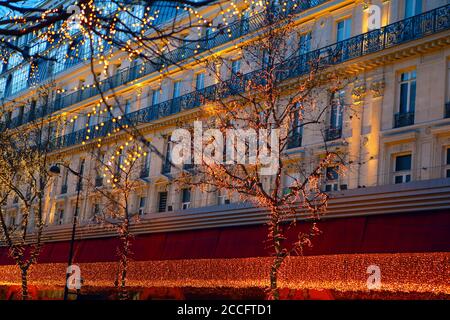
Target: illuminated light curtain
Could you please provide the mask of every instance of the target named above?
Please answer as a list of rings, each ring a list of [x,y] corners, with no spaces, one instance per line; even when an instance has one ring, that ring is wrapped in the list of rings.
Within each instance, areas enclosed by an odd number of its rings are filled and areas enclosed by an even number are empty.
[[[13,72],[12,84],[12,88],[11,93],[13,94],[27,87],[28,78],[30,69],[30,64],[26,64],[24,65]]]

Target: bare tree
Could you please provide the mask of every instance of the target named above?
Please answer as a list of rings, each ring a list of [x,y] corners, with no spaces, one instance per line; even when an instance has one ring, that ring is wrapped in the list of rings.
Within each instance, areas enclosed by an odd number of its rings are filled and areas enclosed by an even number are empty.
[[[50,127],[42,118],[38,121],[34,121],[25,129],[10,129],[10,109],[2,110],[0,126],[1,131],[0,138],[0,225],[1,243],[9,248],[10,255],[20,269],[22,285],[22,299],[28,299],[28,272],[31,266],[37,262],[42,245],[42,234],[44,229],[46,216],[45,197],[51,189],[52,180],[48,170],[51,162],[52,141],[54,133],[57,129],[55,121]],[[30,102],[33,108],[37,105],[41,108],[34,111],[38,112],[44,108],[50,97],[48,88],[44,88],[40,90],[38,101]],[[7,212],[12,207],[16,209],[16,213]],[[22,104],[15,108],[25,108]]]
[[[128,294],[126,286],[127,275],[129,260],[132,255],[132,238],[131,225],[138,222],[141,214],[135,206],[137,194],[136,192],[142,184],[138,181],[140,173],[142,158],[148,154],[142,150],[139,143],[127,141],[122,144],[119,143],[108,146],[109,152],[103,152],[100,150],[94,150],[92,159],[95,164],[95,178],[91,184],[93,191],[92,215],[91,220],[95,223],[99,223],[108,228],[111,228],[117,232],[120,242],[117,252],[119,259],[119,265],[115,284],[118,290],[119,300],[128,299]]]
[[[335,119],[331,119],[337,125],[329,128],[330,117],[334,117],[336,112],[342,113],[345,103],[336,95],[349,81],[343,76],[329,72],[327,62],[301,48],[293,49],[293,26],[290,18],[271,24],[273,17],[267,14],[267,27],[257,40],[244,47],[239,60],[216,59],[209,62],[211,73],[220,80],[218,85],[204,90],[203,97],[205,105],[201,123],[193,126],[191,122],[185,124],[186,130],[171,138],[178,147],[172,155],[172,161],[195,163],[190,169],[182,168],[176,180],[179,184],[195,186],[205,192],[224,193],[246,202],[250,201],[268,212],[268,230],[267,239],[273,258],[270,274],[270,298],[279,299],[278,276],[280,268],[288,255],[302,254],[304,248],[312,245],[312,239],[320,233],[316,223],[326,211],[328,195],[324,190],[324,183],[335,171],[344,172],[346,156],[328,147],[327,141],[331,130],[341,130]],[[301,146],[301,141],[304,131],[316,142],[314,146],[305,148],[305,153],[311,155],[302,159],[297,153],[289,154],[288,149]],[[299,216],[310,222],[309,231],[298,232],[296,239],[288,238],[287,233],[295,224]],[[192,131],[201,140],[190,141]],[[313,151],[321,150],[317,156]],[[243,69],[249,70],[244,75]]]

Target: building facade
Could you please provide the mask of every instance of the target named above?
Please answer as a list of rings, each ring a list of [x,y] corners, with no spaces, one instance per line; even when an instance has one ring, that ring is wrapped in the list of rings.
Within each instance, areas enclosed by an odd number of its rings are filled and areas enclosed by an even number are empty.
[[[339,93],[348,108],[341,108],[328,116],[321,133],[302,131],[286,152],[301,161],[320,155],[320,137],[324,137],[330,147],[347,154],[349,162],[345,175],[332,174],[323,186],[331,195],[324,243],[319,243],[314,255],[332,259],[332,254],[385,254],[377,259],[391,261],[389,254],[424,254],[417,261],[448,261],[449,238],[448,234],[450,199],[450,10],[449,0],[328,0],[309,1],[295,8],[295,29],[292,36],[293,46],[302,46],[301,55],[322,56],[331,48],[341,52],[334,66],[353,72],[356,80]],[[33,101],[37,89],[35,84],[53,80],[58,91],[49,109],[43,111],[37,102],[7,112],[4,119],[10,128],[23,126],[40,116],[54,115],[54,119],[65,118],[65,124],[55,129],[54,153],[61,154],[70,167],[100,187],[109,179],[98,174],[87,150],[101,139],[103,146],[120,140],[125,136],[113,131],[125,118],[138,126],[159,150],[168,150],[166,136],[176,127],[177,119],[194,118],[201,101],[193,98],[219,85],[218,80],[201,62],[214,54],[226,58],[229,65],[219,66],[222,78],[226,79],[238,72],[246,75],[254,69],[241,61],[241,46],[256,36],[259,28],[256,7],[250,5],[245,14],[223,28],[225,36],[212,36],[222,29],[185,32],[186,45],[173,49],[172,64],[164,77],[151,62],[127,59],[125,53],[117,52],[109,62],[108,76],[101,78],[105,91],[112,87],[122,106],[111,114],[99,107],[101,98],[95,85],[89,63],[82,59],[83,53],[74,58],[68,45],[53,49],[56,62],[47,62],[36,77],[30,78],[30,65],[14,54],[2,67],[0,75],[0,96],[6,107],[13,100]],[[140,186],[132,196],[132,211],[141,216],[141,221],[134,226],[137,243],[164,246],[165,250],[149,253],[138,244],[135,249],[138,261],[179,261],[211,259],[204,243],[214,239],[220,243],[210,249],[227,264],[230,258],[251,259],[265,255],[258,240],[265,217],[264,211],[239,202],[238,194],[206,193],[199,190],[180,190],[167,179],[174,169],[156,154],[148,151],[140,165]],[[46,239],[55,254],[44,253],[43,263],[62,263],[64,254],[56,252],[69,240],[78,187],[81,191],[79,231],[77,236],[86,248],[80,250],[80,263],[112,261],[112,255],[98,259],[87,252],[94,242],[111,245],[114,233],[92,223],[94,216],[102,209],[91,188],[77,184],[78,177],[63,168],[61,175],[55,179],[46,202]],[[7,208],[11,225],[20,217],[20,205],[10,198]],[[217,26],[221,18],[215,6],[200,8],[204,17],[213,17]],[[316,288],[340,291],[359,291],[361,286],[336,286]],[[244,272],[241,276],[253,287],[260,283],[257,275]],[[433,274],[440,293],[448,296],[450,288],[438,282],[442,275]],[[301,288],[301,280],[285,280],[286,288]],[[181,274],[167,286],[178,287],[186,275]],[[215,284],[232,287],[233,280],[225,277]],[[406,292],[412,281],[388,291]],[[148,280],[147,286],[165,286],[164,281]],[[205,280],[190,281],[194,287],[209,281],[214,286],[214,279]],[[414,286],[416,294],[424,294],[433,290]],[[160,13],[161,25],[174,13]],[[45,50],[45,43],[38,43],[30,50]],[[143,9],[139,4],[131,4],[137,15]],[[377,231],[386,235],[384,241],[376,238]],[[181,247],[192,253],[175,254]],[[344,240],[347,230],[354,235]],[[400,265],[407,272],[411,265]],[[291,76],[303,76],[300,70]],[[219,229],[221,235],[210,235]],[[232,244],[241,249],[230,250]]]

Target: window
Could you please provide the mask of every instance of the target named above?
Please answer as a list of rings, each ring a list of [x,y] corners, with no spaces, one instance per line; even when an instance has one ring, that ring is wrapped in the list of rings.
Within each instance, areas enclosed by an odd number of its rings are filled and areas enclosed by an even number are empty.
[[[85,159],[80,159],[79,165],[79,169],[78,171],[79,177],[77,177],[76,191],[82,190],[83,187],[82,182],[79,178],[83,176],[85,164]]]
[[[151,93],[152,91],[151,105],[153,106],[159,103],[159,92],[160,94],[159,90],[152,90]]]
[[[145,212],[146,201],[146,197],[142,196],[140,196],[139,199],[139,208],[138,213],[139,215],[143,215]]]
[[[22,123],[24,114],[24,106],[22,105],[23,106],[19,106],[19,110],[18,119],[19,123]]]
[[[405,14],[404,12],[405,18],[407,18],[412,17],[412,16],[420,14],[422,11],[422,0],[405,0]]]
[[[230,200],[226,192],[224,191],[219,191],[218,194],[218,205],[222,205],[229,204],[230,202]]]
[[[151,151],[144,156],[144,160],[142,165],[141,178],[148,177],[150,172],[151,155]]]
[[[66,168],[64,172],[63,178],[62,181],[61,190],[61,194],[63,194],[67,193],[67,186],[68,180],[69,170]]]
[[[445,177],[450,178],[450,148],[449,146],[446,150],[446,159],[445,164],[446,162],[445,169]]]
[[[11,93],[14,94],[27,87],[28,78],[30,69],[30,64],[26,64],[24,65],[13,72]]]
[[[298,51],[299,55],[301,55],[309,52],[311,48],[311,32],[310,32],[301,35],[300,34],[298,46],[299,45]]]
[[[289,133],[287,148],[296,148],[301,146],[303,130],[302,122],[304,109],[300,108],[300,105],[297,105],[297,110],[294,111],[292,123]]]
[[[57,210],[57,212],[55,222],[56,225],[62,225],[64,221],[64,209],[61,209],[61,208]]]
[[[265,69],[269,67],[270,59],[270,55],[268,51],[266,50],[263,51],[262,60],[262,69]]]
[[[181,92],[181,81],[175,81],[173,87],[173,98],[178,98],[180,96]]]
[[[124,115],[129,114],[130,112],[131,106],[131,102],[130,100],[126,100],[125,102]]]
[[[406,72],[401,74],[400,79],[400,102],[399,111],[401,114],[414,112],[415,108],[416,88],[416,71],[412,71],[410,72]]]
[[[5,77],[1,78],[0,79],[0,98],[4,97],[6,89],[7,78]]]
[[[395,157],[394,183],[397,184],[409,182],[411,181],[411,158],[412,160],[411,154],[407,154],[409,155],[400,155]]]
[[[232,61],[231,70],[232,77],[234,75],[236,75],[240,72],[241,66],[241,60],[240,59]]]
[[[68,50],[68,46],[67,44],[61,46],[54,50],[53,54],[52,55],[55,59],[54,65],[52,71],[53,74],[56,74],[64,70],[65,68],[66,57]]]
[[[9,57],[7,69],[11,69],[18,65],[22,62],[23,58],[22,57],[19,53],[14,53]]]
[[[76,131],[77,125],[77,118],[75,117],[71,119],[70,122],[70,128],[69,133],[72,133]]]
[[[191,189],[187,188],[183,189],[182,190],[182,210],[184,210],[189,209],[191,202]]]
[[[335,92],[333,96],[331,109],[330,112],[330,127],[333,128],[342,128],[343,116],[343,108],[345,104],[344,100],[345,98],[345,91],[341,90],[342,91]]]
[[[195,89],[197,90],[201,90],[204,89],[204,82],[205,74],[203,73],[199,73],[197,74],[196,75]]]
[[[166,146],[166,151],[165,158],[163,164],[162,170],[162,174],[169,174],[171,170],[171,145],[170,141],[167,141]]]
[[[158,212],[165,212],[167,209],[167,192],[159,192],[158,197]]]
[[[91,214],[93,218],[94,216],[94,218],[99,216],[100,214],[100,207],[99,203],[94,203],[92,207],[92,211]]]
[[[325,191],[327,192],[334,191],[338,191],[339,189],[339,178],[338,167],[327,167],[326,170],[325,181],[326,179],[325,187]]]
[[[345,40],[351,37],[351,29],[352,19],[350,18],[348,18],[337,22],[337,42]]]

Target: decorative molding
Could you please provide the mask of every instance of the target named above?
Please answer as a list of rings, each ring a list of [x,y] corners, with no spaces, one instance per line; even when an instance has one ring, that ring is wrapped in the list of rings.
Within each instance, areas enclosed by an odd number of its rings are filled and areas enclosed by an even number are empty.
[[[367,85],[363,84],[355,87],[354,88],[352,91],[352,97],[354,106],[355,105],[360,105],[364,100],[365,94],[366,96],[366,86]]]
[[[385,83],[384,80],[380,80],[378,81],[372,82],[370,88],[373,98],[378,98],[383,96],[385,87]]]

